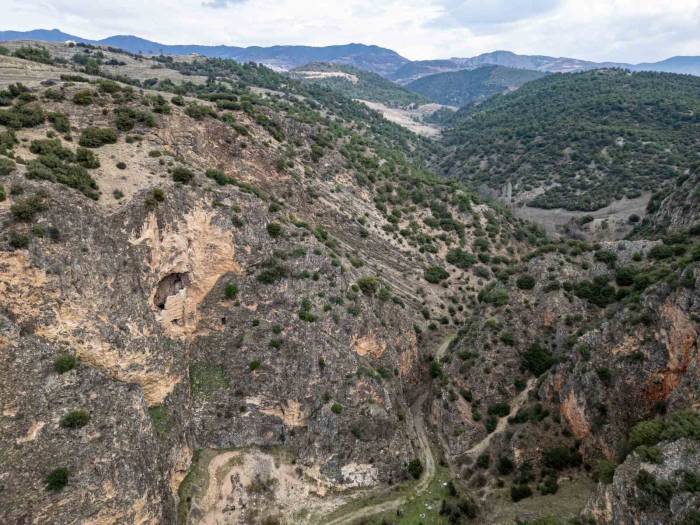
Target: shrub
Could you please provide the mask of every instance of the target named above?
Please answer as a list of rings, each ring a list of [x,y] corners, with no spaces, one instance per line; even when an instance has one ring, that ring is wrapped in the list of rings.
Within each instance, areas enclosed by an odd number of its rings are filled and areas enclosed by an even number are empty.
[[[532,491],[528,485],[512,485],[510,491],[511,498],[513,502],[517,502],[528,497],[532,496]]]
[[[258,360],[254,360],[249,363],[249,369],[250,371],[254,371],[258,369],[261,365],[261,362]]]
[[[501,456],[498,460],[496,465],[498,473],[505,476],[513,472],[514,468],[513,462],[509,458],[505,456]]]
[[[597,250],[594,255],[595,260],[601,262],[605,263],[609,265],[613,265],[617,259],[617,255],[613,252],[606,250]]]
[[[10,208],[11,213],[16,220],[26,222],[31,221],[37,213],[46,210],[47,207],[43,198],[39,195],[35,194],[24,198],[16,199]]]
[[[608,284],[607,276],[597,276],[591,281],[583,281],[575,285],[574,292],[577,296],[588,301],[593,304],[602,308],[616,301],[616,290]]]
[[[29,244],[30,240],[29,236],[25,235],[14,230],[9,231],[9,242],[10,246],[14,249],[21,249],[26,248]]]
[[[634,284],[635,278],[638,272],[635,266],[624,266],[617,268],[615,277],[616,283],[620,286],[630,286]]]
[[[62,467],[52,470],[47,476],[45,480],[47,489],[51,491],[59,491],[63,489],[66,485],[68,481],[69,475],[68,469]]]
[[[224,289],[224,294],[227,299],[233,299],[238,294],[239,290],[238,285],[234,282],[231,282],[227,283]]]
[[[53,64],[53,60],[48,50],[42,46],[36,47],[22,46],[15,50],[13,54],[17,57],[23,59],[46,64]]]
[[[540,376],[548,370],[556,363],[556,359],[552,355],[550,351],[544,347],[538,342],[534,342],[530,347],[521,357],[521,364],[523,368],[531,372],[536,376]]]
[[[60,426],[66,428],[80,428],[85,426],[89,421],[90,417],[87,411],[81,410],[73,410],[64,415],[60,420]]]
[[[331,406],[331,410],[334,414],[338,415],[342,413],[343,409],[342,405],[336,402]]]
[[[4,186],[0,185],[0,202],[5,201],[6,199],[6,194]]]
[[[415,479],[419,479],[422,473],[424,468],[420,459],[417,458],[410,461],[407,466],[407,471],[411,477]]]
[[[601,482],[607,484],[612,483],[615,471],[617,465],[615,462],[607,460],[600,460],[594,465],[593,472],[593,479],[598,482]]]
[[[491,285],[479,291],[478,298],[480,302],[492,305],[498,307],[508,304],[510,298],[506,289],[493,285]]]
[[[16,166],[15,162],[10,159],[0,158],[0,176],[6,176],[10,174],[15,170]]]
[[[264,284],[272,284],[286,277],[289,273],[288,268],[274,259],[270,259],[263,264],[264,268],[257,276],[258,281]]]
[[[496,403],[489,406],[487,414],[502,417],[506,417],[510,412],[510,406],[506,403]]]
[[[49,121],[53,126],[55,130],[61,133],[66,133],[70,132],[70,122],[67,115],[63,113],[57,112],[52,112],[47,115]]]
[[[100,163],[98,159],[94,153],[90,150],[82,147],[78,147],[75,154],[75,161],[82,166],[87,169],[94,169],[100,167]]]
[[[577,451],[569,449],[565,447],[554,447],[554,448],[547,450],[543,454],[543,462],[546,466],[555,470],[562,470],[568,468],[572,468],[580,466],[582,461],[581,455]]]
[[[525,274],[518,277],[516,284],[519,289],[526,290],[530,290],[534,288],[535,284],[535,278],[528,274]]]
[[[651,497],[651,499],[663,503],[664,505],[668,505],[675,491],[675,488],[672,482],[665,480],[657,480],[654,475],[645,470],[640,470],[635,479],[635,483],[637,487]],[[653,505],[653,501],[645,501],[644,504],[648,506]]]
[[[477,262],[476,256],[461,249],[453,249],[449,250],[446,256],[446,261],[451,264],[461,269],[467,269]]]
[[[194,173],[190,170],[184,167],[179,166],[174,168],[172,173],[172,177],[175,182],[183,184],[187,184],[191,182],[194,178]]]
[[[360,290],[366,295],[375,295],[379,288],[381,284],[381,280],[379,278],[372,276],[367,276],[359,279],[356,283]]]
[[[58,374],[62,374],[74,369],[77,363],[77,359],[71,355],[62,355],[57,358],[54,362],[54,369]]]
[[[84,89],[79,91],[75,93],[72,100],[74,104],[84,106],[92,104],[94,99],[94,92],[88,89]]]
[[[439,266],[432,266],[425,270],[424,275],[425,280],[431,283],[436,284],[448,278],[449,274],[445,269]]]
[[[487,453],[481,453],[483,454],[479,455],[476,461],[476,466],[481,469],[486,469],[489,467],[490,463],[490,455]]]
[[[436,379],[442,376],[442,368],[439,362],[435,360],[433,360],[430,364],[429,373],[430,371],[430,376],[434,379]]]
[[[225,175],[222,171],[215,169],[207,169],[205,173],[207,177],[216,181],[218,185],[222,186],[233,183],[232,179]]]
[[[660,244],[653,247],[648,253],[648,258],[660,260],[670,258],[674,255],[674,251],[673,247],[665,244]]]
[[[269,222],[271,223],[268,223],[266,228],[269,236],[273,238],[277,238],[281,236],[283,232],[283,230],[282,226],[278,223],[274,222]]]
[[[156,123],[155,117],[151,112],[138,110],[128,107],[120,107],[115,110],[115,126],[121,131],[131,131],[138,123],[146,127],[154,127]]]
[[[115,130],[111,128],[105,128],[89,127],[82,131],[79,141],[79,145],[88,148],[97,148],[107,144],[115,144],[118,138]]]
[[[40,105],[36,104],[23,104],[6,110],[0,110],[0,124],[4,125],[11,129],[17,129],[33,127],[37,126],[43,123],[45,119],[45,115]]]
[[[216,113],[213,109],[208,106],[195,103],[189,103],[185,110],[185,113],[192,118],[199,120],[207,116],[216,117]],[[174,99],[172,103],[175,103]]]
[[[628,446],[633,449],[639,446],[645,445],[650,446],[654,445],[661,440],[661,435],[664,429],[664,422],[660,419],[656,419],[652,420],[649,420],[638,423],[632,428],[628,436]]]

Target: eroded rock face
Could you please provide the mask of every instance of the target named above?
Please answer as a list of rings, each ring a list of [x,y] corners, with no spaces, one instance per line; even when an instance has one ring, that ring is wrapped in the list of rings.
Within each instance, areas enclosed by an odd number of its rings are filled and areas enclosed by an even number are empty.
[[[633,523],[643,525],[690,523],[697,519],[700,509],[700,495],[688,483],[688,475],[697,477],[700,472],[700,441],[681,439],[676,441],[663,443],[658,445],[661,455],[658,463],[644,462],[637,453],[632,453],[616,470],[611,484],[599,484],[582,514],[583,518],[601,525],[624,525]]]

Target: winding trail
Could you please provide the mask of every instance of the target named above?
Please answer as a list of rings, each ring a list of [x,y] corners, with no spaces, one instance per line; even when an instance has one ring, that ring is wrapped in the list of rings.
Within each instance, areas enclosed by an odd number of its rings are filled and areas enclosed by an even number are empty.
[[[537,381],[537,378],[530,378],[527,383],[526,388],[521,391],[515,399],[508,416],[499,418],[496,428],[483,439],[467,450],[451,457],[454,459],[468,457],[475,458],[484,452],[489,446],[492,439],[505,431],[508,425],[508,419],[516,415],[517,413],[527,400],[530,392],[534,387]]]
[[[399,494],[395,497],[379,503],[354,510],[325,523],[325,525],[348,525],[358,520],[378,514],[396,510],[407,503],[409,497],[421,494],[429,487],[436,473],[435,459],[425,427],[424,414],[424,406],[430,390],[427,390],[418,397],[411,407],[409,424],[416,436],[420,450],[421,459],[424,469],[420,478],[410,492]],[[443,357],[455,335],[449,335],[441,344],[436,351],[435,358],[439,360]]]

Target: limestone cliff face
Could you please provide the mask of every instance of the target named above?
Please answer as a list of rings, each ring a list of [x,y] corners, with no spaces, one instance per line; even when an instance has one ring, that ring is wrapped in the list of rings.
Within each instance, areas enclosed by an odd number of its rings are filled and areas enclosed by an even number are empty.
[[[646,461],[637,454],[632,454],[617,468],[611,484],[600,484],[588,503],[583,513],[587,520],[597,524],[606,524],[621,525],[626,524],[653,525],[663,523],[692,523],[697,520],[700,501],[696,486],[688,484],[689,476],[695,476],[700,469],[699,441],[683,439],[659,445],[660,455],[658,462],[652,463]]]

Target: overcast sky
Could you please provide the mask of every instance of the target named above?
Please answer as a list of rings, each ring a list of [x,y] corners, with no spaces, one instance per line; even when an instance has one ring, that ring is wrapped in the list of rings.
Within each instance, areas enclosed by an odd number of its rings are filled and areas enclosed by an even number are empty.
[[[700,55],[700,0],[337,0],[324,2],[311,0],[113,0],[2,0],[0,29],[26,30],[40,28],[55,28],[87,38],[97,39],[116,34],[132,34],[167,44],[196,44],[259,45],[291,44],[324,45],[358,42],[388,47],[411,59],[445,58],[455,56],[470,56],[503,48],[520,53],[566,56],[585,59],[636,62],[661,59],[674,55]]]

